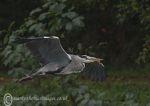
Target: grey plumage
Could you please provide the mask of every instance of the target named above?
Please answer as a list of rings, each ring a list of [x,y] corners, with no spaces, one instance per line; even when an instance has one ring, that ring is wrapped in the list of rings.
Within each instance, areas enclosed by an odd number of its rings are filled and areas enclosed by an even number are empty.
[[[59,38],[55,36],[50,36],[52,37],[47,37],[29,38],[23,38],[15,40],[16,43],[24,43],[25,45],[31,52],[40,63],[42,66],[38,71],[32,74],[27,76],[20,79],[19,82],[34,78],[34,77],[47,74],[53,74],[62,75],[76,73],[80,73],[80,72],[84,75],[93,80],[104,80],[106,76],[105,77],[104,67],[102,63],[101,64],[101,59],[84,55],[77,55],[67,54],[60,44],[60,42]]]

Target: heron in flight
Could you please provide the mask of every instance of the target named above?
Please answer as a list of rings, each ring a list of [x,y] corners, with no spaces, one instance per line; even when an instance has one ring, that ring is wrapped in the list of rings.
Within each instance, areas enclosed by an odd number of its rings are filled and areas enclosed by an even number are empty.
[[[32,79],[38,76],[50,74],[59,75],[65,75],[75,73],[80,73],[86,76],[92,80],[100,80],[100,81],[104,80],[106,76],[104,70],[104,66],[101,62],[102,59],[85,55],[79,55],[67,54],[63,48],[58,37],[54,36],[49,36],[51,37],[46,37],[28,38],[20,38],[15,40],[16,43],[24,43],[26,47],[30,50],[32,54],[38,61],[42,66],[36,72],[26,76],[18,80],[20,82],[27,80]]]

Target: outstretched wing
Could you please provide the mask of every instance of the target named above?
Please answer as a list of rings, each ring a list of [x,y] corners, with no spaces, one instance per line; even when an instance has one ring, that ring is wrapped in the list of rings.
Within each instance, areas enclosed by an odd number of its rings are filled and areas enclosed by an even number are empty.
[[[102,81],[106,79],[106,73],[105,73],[103,64],[96,62],[92,62],[94,63],[90,63],[86,64],[84,70],[83,69],[82,74],[86,77],[90,78],[91,80],[100,81],[98,80]]]
[[[24,38],[19,41],[22,42],[23,42],[31,52],[37,59],[42,65],[45,65],[49,63],[54,63],[64,66],[70,63],[71,58],[70,57],[65,51],[62,47],[60,43],[60,41],[58,37],[53,36],[51,37],[46,37],[30,38]]]

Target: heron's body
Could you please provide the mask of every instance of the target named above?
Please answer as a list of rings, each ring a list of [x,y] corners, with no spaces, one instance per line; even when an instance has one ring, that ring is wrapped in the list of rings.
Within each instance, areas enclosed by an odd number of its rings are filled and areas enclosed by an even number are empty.
[[[40,75],[51,74],[63,75],[75,73],[80,73],[80,72],[92,79],[97,80],[104,80],[105,78],[104,67],[99,58],[92,57],[85,55],[79,55],[67,54],[61,45],[58,37],[52,36],[53,37],[35,38],[28,38],[20,39],[14,42],[24,43],[26,43],[25,44],[31,52],[36,58],[42,66],[38,71],[26,77],[24,77],[18,81],[23,81],[29,79],[31,79],[35,77]]]
[[[64,67],[60,73],[55,73],[58,74],[66,74],[77,73],[81,73],[79,72],[83,71],[84,67],[85,67],[85,63],[82,62],[81,60],[82,60],[79,56],[75,55],[70,55],[72,60],[65,68]],[[73,71],[70,71],[71,70]]]

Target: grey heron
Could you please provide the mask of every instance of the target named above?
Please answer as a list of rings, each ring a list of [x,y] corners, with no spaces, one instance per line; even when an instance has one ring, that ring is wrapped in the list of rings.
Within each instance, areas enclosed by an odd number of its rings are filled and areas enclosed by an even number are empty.
[[[45,75],[49,74],[60,75],[65,75],[75,73],[80,73],[80,72],[84,75],[93,80],[99,80],[101,81],[105,79],[106,77],[104,69],[104,65],[101,63],[101,59],[98,58],[85,55],[81,55],[67,54],[63,48],[60,42],[59,37],[53,36],[49,36],[51,37],[45,37],[27,38],[21,38],[17,40],[14,41],[17,43],[22,43],[30,50],[32,54],[39,62],[42,66],[42,67],[38,69],[35,73],[32,74],[24,77],[18,80],[19,82],[35,78],[37,76]]]

